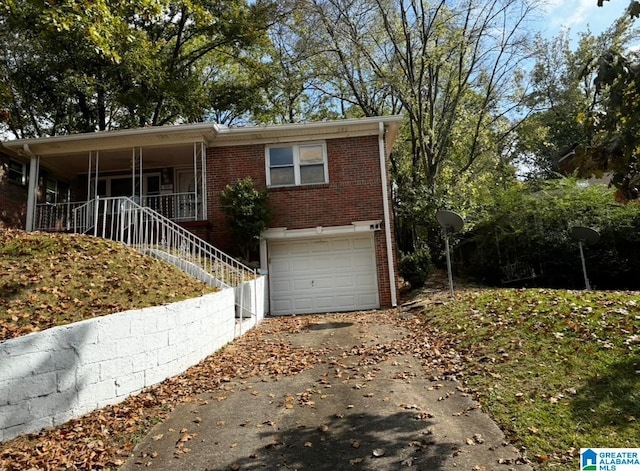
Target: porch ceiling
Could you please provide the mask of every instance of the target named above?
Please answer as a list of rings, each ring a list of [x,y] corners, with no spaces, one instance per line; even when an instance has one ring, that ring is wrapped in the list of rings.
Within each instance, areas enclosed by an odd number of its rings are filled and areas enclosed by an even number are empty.
[[[4,143],[6,147],[24,156],[36,155],[40,157],[41,165],[60,175],[72,175],[88,172],[89,152],[99,152],[99,171],[106,172],[130,169],[134,148],[142,148],[142,168],[154,168],[180,166],[187,166],[193,163],[193,143],[203,143],[207,145],[215,138],[216,126],[210,123],[143,128],[100,132],[8,141]]]
[[[177,145],[166,147],[142,147],[142,169],[188,166],[193,165],[193,143],[189,144]],[[59,155],[40,155],[41,165],[59,175],[74,175],[87,173],[89,169],[89,151]],[[100,150],[98,164],[100,173],[120,171],[130,171],[133,154],[133,148],[126,149]],[[95,151],[94,153],[93,171],[95,171]]]

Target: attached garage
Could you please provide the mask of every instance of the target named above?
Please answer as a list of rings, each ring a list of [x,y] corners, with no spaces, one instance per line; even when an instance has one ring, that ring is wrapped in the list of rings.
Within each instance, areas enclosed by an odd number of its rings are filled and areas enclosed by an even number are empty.
[[[380,307],[373,232],[345,236],[322,237],[298,239],[272,240],[268,242],[268,255],[271,315],[280,315],[316,313],[374,309]]]

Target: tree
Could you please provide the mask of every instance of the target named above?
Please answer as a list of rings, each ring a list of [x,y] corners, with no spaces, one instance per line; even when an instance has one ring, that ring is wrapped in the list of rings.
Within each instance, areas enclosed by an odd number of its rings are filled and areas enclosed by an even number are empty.
[[[272,212],[268,205],[268,193],[264,190],[257,189],[251,178],[247,177],[225,187],[220,196],[221,207],[227,218],[229,227],[234,235],[239,252],[243,260],[249,261],[251,256],[258,247],[260,234],[269,227],[272,217]]]
[[[627,8],[627,12],[629,16],[633,18],[637,18],[640,17],[640,2],[636,0],[631,0],[628,7]],[[599,7],[603,7],[604,3],[605,0],[601,0],[597,0],[597,6]]]
[[[69,0],[51,5],[25,0],[10,2],[0,10],[0,31],[2,95],[0,105],[6,128],[16,136],[26,137],[183,122],[201,121],[214,101],[209,100],[208,82],[218,68],[228,67],[229,60],[223,63],[219,58],[243,58],[243,50],[262,41],[273,9],[269,2],[255,2],[250,5],[244,0],[230,0],[219,2],[176,0],[116,2]]]
[[[617,189],[617,196],[622,202],[640,198],[640,124],[637,119],[640,114],[640,55],[631,51],[626,53],[610,50],[600,58],[597,78],[595,83],[597,96],[601,99],[599,112],[591,115],[589,122],[594,126],[596,133],[594,143],[583,162],[583,172],[588,173],[594,171],[612,171],[612,183]]]
[[[559,163],[563,156],[583,153],[590,144],[592,136],[592,128],[586,122],[584,118],[593,112],[594,107],[595,88],[593,83],[596,73],[595,59],[599,53],[607,49],[616,41],[620,42],[626,33],[623,29],[608,31],[597,37],[588,32],[581,34],[576,48],[572,49],[568,30],[562,31],[557,37],[547,40],[540,36],[536,37],[534,47],[536,62],[531,72],[532,82],[532,90],[526,98],[526,105],[530,113],[518,129],[518,137],[515,151],[520,164],[528,168],[527,177],[547,179],[558,177]]]
[[[612,183],[617,189],[616,197],[621,201],[628,201],[640,197],[640,161],[639,157],[640,125],[637,118],[640,111],[640,56],[628,46],[638,37],[638,30],[631,29],[633,20],[626,13],[614,23],[611,28],[594,42],[593,38],[584,45],[581,40],[583,69],[578,78],[588,92],[588,106],[583,102],[582,110],[578,109],[564,117],[565,127],[576,126],[584,132],[574,134],[581,138],[573,147],[572,164],[579,176],[602,175],[605,171],[612,174]],[[561,96],[566,99],[572,92],[571,86],[561,90]],[[565,63],[570,64],[578,62],[569,57]],[[585,35],[582,40],[589,37]]]
[[[505,147],[515,126],[507,119],[523,97],[521,86],[523,61],[528,55],[526,31],[523,27],[538,3],[515,0],[482,2],[474,0],[429,3],[404,0],[315,0],[307,4],[313,28],[314,44],[318,53],[313,57],[325,79],[318,91],[329,96],[346,114],[369,116],[403,111],[407,117],[400,144],[392,156],[392,174],[395,181],[396,221],[403,250],[412,251],[424,242],[424,228],[437,208],[457,200],[451,185],[469,182],[470,178],[490,169],[505,168]]]

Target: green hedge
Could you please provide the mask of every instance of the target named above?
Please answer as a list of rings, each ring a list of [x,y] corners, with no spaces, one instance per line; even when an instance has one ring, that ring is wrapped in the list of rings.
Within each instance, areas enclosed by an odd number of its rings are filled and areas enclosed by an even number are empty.
[[[587,269],[592,288],[601,289],[640,289],[640,206],[636,203],[622,205],[615,202],[613,191],[602,185],[583,186],[571,179],[548,182],[541,188],[533,190],[524,185],[502,192],[487,210],[486,214],[463,239],[460,245],[458,267],[461,272],[490,285],[530,286],[584,289],[584,281],[578,243],[569,237],[571,226],[589,226],[599,231],[602,237],[596,245],[584,247]]]
[[[431,268],[431,258],[429,250],[426,248],[411,254],[405,254],[401,256],[399,264],[399,270],[401,275],[404,279],[410,285],[412,289],[419,288],[423,286],[427,279]]]

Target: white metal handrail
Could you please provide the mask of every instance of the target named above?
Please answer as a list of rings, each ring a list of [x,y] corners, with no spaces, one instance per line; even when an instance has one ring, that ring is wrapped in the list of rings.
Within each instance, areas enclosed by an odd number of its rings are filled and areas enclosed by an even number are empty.
[[[93,236],[111,239],[133,247],[141,252],[150,254],[176,265],[184,271],[197,278],[220,287],[234,287],[256,277],[256,270],[246,266],[167,218],[149,208],[140,205],[126,197],[105,197],[87,202],[86,207],[78,208],[78,223],[73,227],[86,227],[88,216],[93,215]]]
[[[94,221],[95,200],[90,200],[73,209],[73,233],[85,233],[93,227]]]

